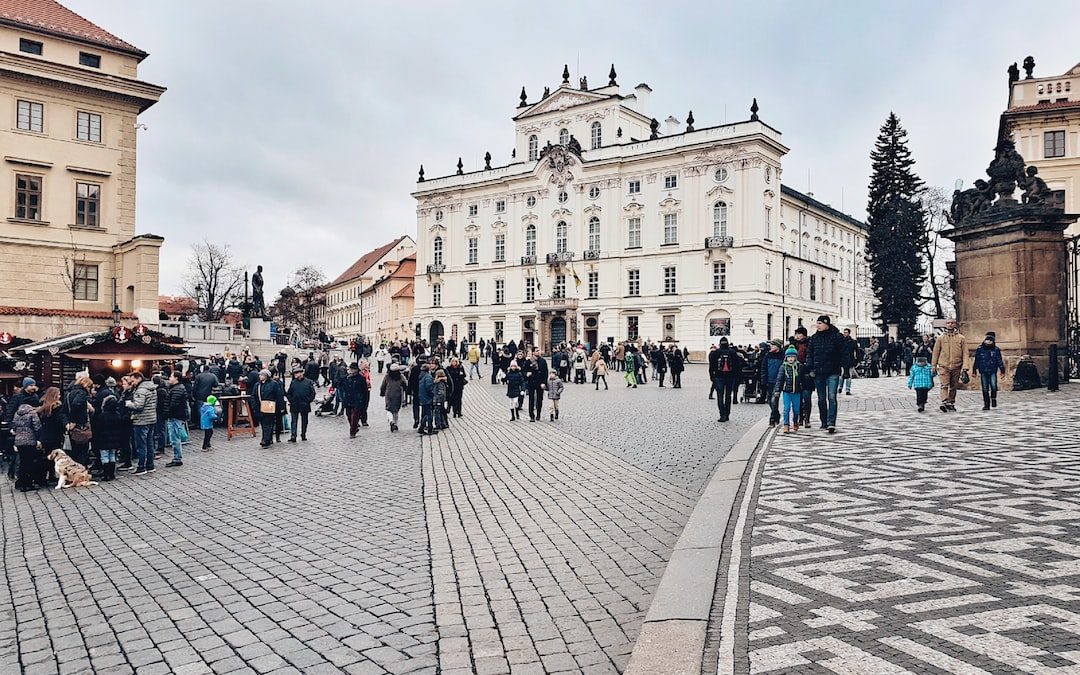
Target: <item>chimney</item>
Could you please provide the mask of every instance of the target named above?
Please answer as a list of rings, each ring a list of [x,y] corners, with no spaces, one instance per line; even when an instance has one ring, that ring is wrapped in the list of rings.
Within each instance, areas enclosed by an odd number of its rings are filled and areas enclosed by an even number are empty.
[[[665,121],[667,128],[667,135],[676,135],[682,133],[682,126],[680,121],[673,116],[669,116]]]
[[[650,95],[652,91],[651,87],[645,83],[641,83],[634,88],[634,92],[637,103],[634,109],[642,115],[649,116],[649,107]]]

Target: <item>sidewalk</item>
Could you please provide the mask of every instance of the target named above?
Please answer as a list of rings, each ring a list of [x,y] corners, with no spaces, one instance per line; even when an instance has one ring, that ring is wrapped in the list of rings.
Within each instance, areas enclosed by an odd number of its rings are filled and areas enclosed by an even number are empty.
[[[855,381],[855,396],[843,398],[835,437],[813,428],[773,438],[755,476],[752,464],[742,499],[732,510],[732,523],[741,512],[748,515],[743,529],[735,528],[730,566],[722,562],[719,576],[738,580],[737,601],[719,597],[709,625],[714,642],[705,652],[705,670],[726,673],[1079,673],[1080,667],[1080,443],[1077,439],[1080,387],[1066,384],[1061,391],[1002,392],[998,409],[983,412],[979,392],[961,392],[957,413],[918,412],[902,378]]]

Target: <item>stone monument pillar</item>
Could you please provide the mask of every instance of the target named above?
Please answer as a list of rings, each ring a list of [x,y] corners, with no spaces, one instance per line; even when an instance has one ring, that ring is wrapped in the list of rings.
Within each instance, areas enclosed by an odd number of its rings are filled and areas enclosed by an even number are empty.
[[[1017,363],[1024,357],[1031,357],[1044,384],[1048,370],[1050,344],[1065,345],[1067,307],[1065,230],[1079,218],[1047,204],[1048,190],[1034,167],[1026,167],[1003,124],[994,159],[987,170],[990,181],[976,180],[973,189],[955,192],[947,220],[954,226],[941,234],[955,242],[955,272],[957,319],[973,351],[987,332],[993,331],[1006,363],[1007,374],[999,384],[1002,389],[1011,389]],[[1018,185],[1023,191],[1021,202],[1012,197]],[[973,376],[971,384],[978,388],[978,378]]]

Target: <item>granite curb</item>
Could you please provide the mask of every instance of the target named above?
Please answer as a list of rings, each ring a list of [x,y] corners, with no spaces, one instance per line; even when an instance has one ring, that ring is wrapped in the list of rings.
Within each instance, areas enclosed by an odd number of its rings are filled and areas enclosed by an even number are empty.
[[[766,416],[751,427],[716,466],[676,544],[652,601],[626,670],[626,675],[667,674],[699,674],[701,670],[708,623],[717,581],[717,574],[725,543],[725,535],[739,493],[755,451],[766,441],[771,430]]]

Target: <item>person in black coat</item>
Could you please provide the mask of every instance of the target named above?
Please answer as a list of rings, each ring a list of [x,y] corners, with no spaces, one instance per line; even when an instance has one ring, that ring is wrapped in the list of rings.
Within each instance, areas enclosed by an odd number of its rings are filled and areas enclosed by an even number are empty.
[[[829,433],[836,433],[837,395],[840,376],[845,357],[846,347],[842,336],[832,324],[829,316],[823,315],[817,319],[817,331],[809,340],[806,363],[810,376],[814,377],[817,394],[821,428],[828,429]]]
[[[267,448],[272,445],[275,422],[278,417],[285,409],[285,399],[282,387],[278,381],[271,379],[271,372],[265,369],[259,372],[259,382],[250,390],[249,400],[256,422],[260,425],[262,434],[260,447]],[[261,403],[273,403],[274,410],[263,412]]]
[[[737,351],[730,346],[728,338],[725,336],[720,338],[718,349],[712,351],[709,356],[709,373],[717,393],[717,402],[720,416],[718,421],[727,422],[730,417],[731,400],[745,365],[744,361]]]
[[[294,371],[292,380],[286,393],[290,405],[291,415],[291,434],[288,442],[296,443],[298,427],[299,425],[301,440],[306,441],[306,434],[308,427],[309,414],[311,410],[311,404],[316,395],[313,380],[307,377],[306,368],[298,369]]]
[[[457,357],[451,359],[450,363],[445,370],[451,385],[448,392],[448,400],[453,418],[462,417],[462,400],[464,387],[467,382],[467,372]]]
[[[423,363],[423,358],[418,356],[409,371],[407,383],[407,391],[412,403],[412,408],[414,421],[413,428],[418,429],[420,422],[420,415],[421,409],[419,399],[419,384],[421,373],[420,367]]]
[[[526,360],[526,364],[522,369],[525,379],[529,404],[529,411],[530,421],[541,420],[544,395],[547,385],[549,371],[547,362],[541,355],[540,350],[537,348],[532,350],[531,356]]]
[[[305,361],[304,370],[304,377],[312,384],[313,388],[317,385],[320,372],[320,368],[318,360],[313,354],[309,354],[309,358]]]
[[[681,375],[684,370],[684,362],[682,353],[673,344],[669,349],[666,355],[668,365],[670,370],[673,388],[681,388]]]
[[[65,397],[65,407],[67,411],[70,423],[77,427],[84,428],[91,424],[90,390],[93,385],[91,380],[85,376],[77,379],[69,389]],[[89,442],[78,443],[72,437],[70,456],[77,462],[90,468],[89,448]]]
[[[350,438],[355,438],[361,423],[361,411],[368,408],[370,397],[370,389],[366,379],[361,372],[357,363],[351,363],[348,367],[346,376],[340,380],[339,390],[349,424]],[[413,369],[419,372],[419,367]],[[363,426],[368,426],[365,421]]]

